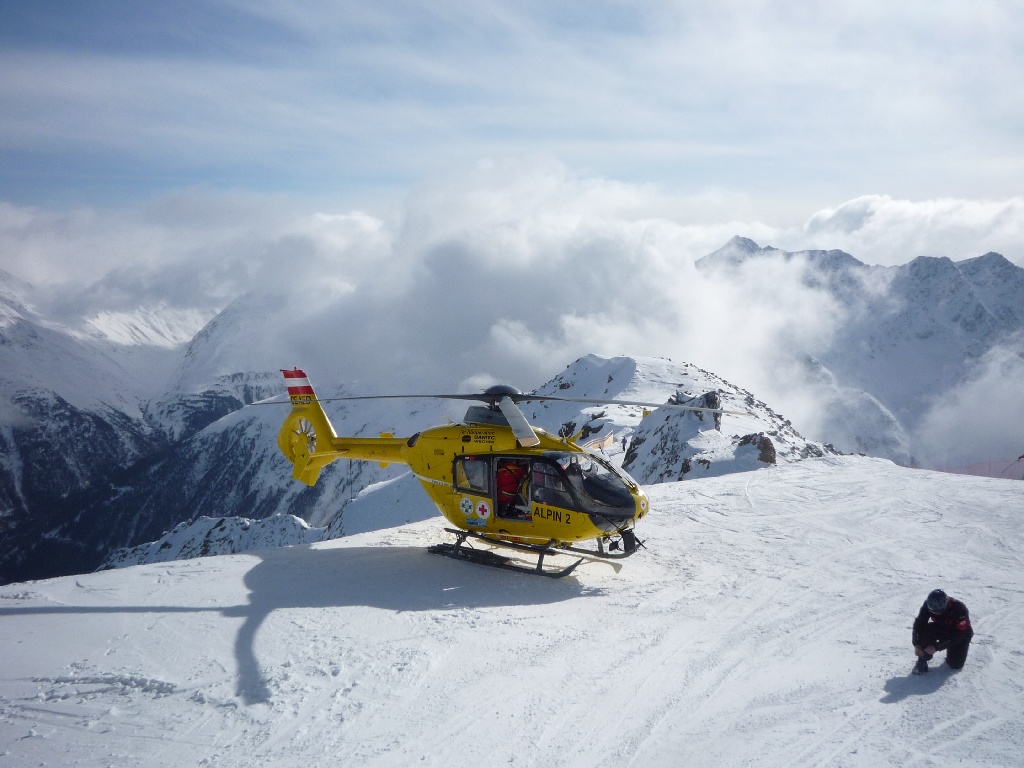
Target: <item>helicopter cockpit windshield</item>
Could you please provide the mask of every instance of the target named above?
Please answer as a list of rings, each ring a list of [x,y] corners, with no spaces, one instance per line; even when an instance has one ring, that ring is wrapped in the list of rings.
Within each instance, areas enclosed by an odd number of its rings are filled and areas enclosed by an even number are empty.
[[[534,469],[542,477],[535,477],[550,489],[565,496],[560,505],[565,506],[571,497],[575,497],[576,503],[572,505],[592,514],[616,517],[632,517],[635,512],[635,500],[625,477],[615,470],[611,464],[589,453],[547,451],[543,455],[550,462],[546,472],[542,462],[535,462]],[[571,491],[555,487],[560,479],[557,474],[568,480]],[[555,498],[549,503],[560,503]]]

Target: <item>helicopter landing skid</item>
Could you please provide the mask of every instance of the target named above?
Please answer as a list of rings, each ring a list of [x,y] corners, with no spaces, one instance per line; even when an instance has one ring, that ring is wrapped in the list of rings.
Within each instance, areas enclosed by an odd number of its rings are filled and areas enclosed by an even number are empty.
[[[455,534],[457,539],[455,543],[445,543],[435,544],[428,547],[428,552],[464,561],[536,575],[541,575],[553,578],[561,578],[570,575],[585,558],[581,558],[565,568],[552,570],[543,568],[544,556],[550,554],[559,554],[559,550],[549,545],[533,545],[489,538],[474,532],[445,528],[449,532]],[[532,567],[517,564],[510,558],[489,550],[476,549],[464,546],[469,538],[475,539],[491,544],[505,547],[537,555],[538,559],[536,566]]]
[[[636,538],[632,530],[627,529],[619,532],[621,542],[617,541],[612,543],[608,550],[605,549],[603,540],[598,539],[598,550],[592,550],[570,545],[558,546],[559,550],[601,560],[620,560],[635,554],[639,549],[644,548],[643,542]]]

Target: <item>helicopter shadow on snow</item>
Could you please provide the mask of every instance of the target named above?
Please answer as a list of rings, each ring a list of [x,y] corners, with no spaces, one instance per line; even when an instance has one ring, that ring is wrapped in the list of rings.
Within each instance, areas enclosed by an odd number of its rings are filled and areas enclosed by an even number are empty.
[[[250,553],[259,560],[246,574],[243,582],[250,592],[248,604],[229,606],[135,605],[46,605],[19,607],[0,607],[0,616],[218,613],[226,617],[244,619],[233,643],[237,666],[236,695],[247,705],[269,702],[273,698],[269,684],[255,653],[254,641],[261,626],[270,614],[279,609],[332,608],[366,606],[394,612],[458,610],[552,604],[577,598],[601,595],[603,589],[584,586],[572,576],[557,580],[449,560],[429,554],[424,548],[399,546],[315,548],[311,545]]]
[[[225,609],[225,615],[245,617],[235,642],[238,677],[237,695],[247,704],[266,702],[273,697],[254,648],[256,634],[268,616],[276,610],[294,608],[334,608],[350,606],[366,606],[394,612],[439,611],[550,604],[602,593],[600,589],[586,587],[573,577],[554,579],[453,561],[429,554],[423,547],[383,546],[322,548],[302,547],[253,553],[261,560],[247,572],[244,581],[250,592],[248,605]]]

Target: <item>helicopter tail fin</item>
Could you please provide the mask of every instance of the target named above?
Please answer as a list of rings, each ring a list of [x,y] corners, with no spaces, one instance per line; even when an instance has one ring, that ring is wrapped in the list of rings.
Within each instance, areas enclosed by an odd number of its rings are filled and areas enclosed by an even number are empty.
[[[282,369],[290,400],[294,407],[303,407],[316,400],[316,396],[306,374],[303,370],[295,368],[291,370]]]
[[[317,454],[318,441],[326,448],[330,447],[336,434],[332,425],[321,405],[304,371],[296,368],[291,370],[282,370],[292,407],[279,432],[278,443],[280,450],[293,465],[293,479],[299,480],[311,486],[315,485],[322,468],[337,457],[329,452]]]

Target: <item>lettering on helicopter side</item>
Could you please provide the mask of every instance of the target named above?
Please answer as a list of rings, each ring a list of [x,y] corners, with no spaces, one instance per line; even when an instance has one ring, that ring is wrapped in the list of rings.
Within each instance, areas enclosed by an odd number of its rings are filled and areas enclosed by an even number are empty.
[[[534,521],[541,520],[548,520],[559,523],[571,524],[571,513],[567,511],[556,509],[538,505],[534,508],[533,515]]]
[[[290,402],[294,405],[304,405],[309,404],[313,402],[313,397],[310,395],[290,395]]]
[[[494,444],[496,438],[496,434],[494,430],[463,430],[461,437],[462,442],[467,443]]]

